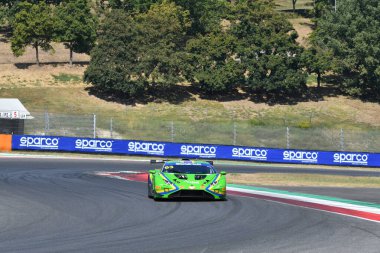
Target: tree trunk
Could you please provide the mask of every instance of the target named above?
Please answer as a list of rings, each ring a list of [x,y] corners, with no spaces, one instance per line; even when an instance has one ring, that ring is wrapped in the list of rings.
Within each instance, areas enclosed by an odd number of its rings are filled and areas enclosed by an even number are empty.
[[[38,43],[36,43],[34,44],[36,55],[36,60],[37,66],[40,66],[39,55],[39,48]]]
[[[293,10],[294,13],[295,11],[296,1],[298,0],[292,0]]]
[[[321,83],[321,72],[319,71],[317,71],[317,87],[319,90]]]
[[[72,67],[73,63],[73,51],[71,43],[70,45],[70,67]]]

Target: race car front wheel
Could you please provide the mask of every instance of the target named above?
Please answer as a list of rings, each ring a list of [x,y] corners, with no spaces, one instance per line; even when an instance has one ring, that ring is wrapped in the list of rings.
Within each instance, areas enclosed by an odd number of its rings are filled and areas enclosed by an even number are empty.
[[[148,182],[148,196],[149,198],[153,198],[153,193],[151,187],[151,186]]]

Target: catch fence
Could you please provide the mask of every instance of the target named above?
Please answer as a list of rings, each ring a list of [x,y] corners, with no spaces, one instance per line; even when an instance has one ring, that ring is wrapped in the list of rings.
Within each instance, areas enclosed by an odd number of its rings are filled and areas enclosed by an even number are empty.
[[[265,125],[258,125],[248,121],[242,121],[230,119],[225,119],[211,122],[206,119],[189,121],[154,118],[142,114],[141,120],[134,120],[130,122],[124,117],[99,115],[95,114],[77,115],[43,112],[32,112],[34,119],[25,120],[24,128],[25,134],[37,135],[89,137],[94,138],[129,139],[172,142],[215,144],[292,149],[329,150],[341,151],[380,152],[380,129],[356,129],[308,127],[283,126]]]

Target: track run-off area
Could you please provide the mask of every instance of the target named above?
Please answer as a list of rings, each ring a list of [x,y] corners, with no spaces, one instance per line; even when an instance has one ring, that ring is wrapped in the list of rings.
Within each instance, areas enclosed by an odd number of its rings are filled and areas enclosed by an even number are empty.
[[[153,201],[147,197],[147,183],[106,177],[104,173],[117,175],[122,171],[131,171],[142,172],[133,175],[142,175],[155,166],[145,161],[135,161],[102,159],[0,157],[0,252],[208,252],[371,252],[378,253],[380,248],[380,223],[359,217],[353,217],[346,213],[331,213],[335,210],[323,210],[314,206],[303,206],[299,203],[319,197],[309,195],[287,194],[283,191],[229,185],[228,201]],[[258,173],[262,170],[285,173],[294,173],[292,167],[278,167],[216,164],[216,169],[231,172]],[[361,206],[358,201],[345,202],[338,197],[347,196],[347,192],[354,191],[338,189],[330,194],[335,198],[323,199],[320,195],[318,205],[325,205],[328,201],[341,203],[343,209],[347,209],[348,205]],[[297,171],[307,170],[310,174],[321,173],[341,174],[360,173],[360,171],[305,169],[296,168]],[[371,190],[364,189],[351,195],[357,200],[368,201]],[[374,214],[380,201],[371,205],[362,205],[364,213],[371,209]],[[375,176],[379,176],[376,171],[368,172]],[[314,194],[318,194],[318,189],[315,189]],[[375,201],[378,196],[372,196]],[[296,196],[298,203],[294,202]]]

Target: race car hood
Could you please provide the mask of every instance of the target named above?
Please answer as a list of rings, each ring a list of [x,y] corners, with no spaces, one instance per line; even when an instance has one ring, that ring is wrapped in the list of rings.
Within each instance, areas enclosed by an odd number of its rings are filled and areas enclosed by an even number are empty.
[[[214,185],[218,184],[221,179],[225,180],[223,176],[223,179],[220,174],[190,174],[170,173],[160,173],[160,174],[164,179],[165,183],[165,179],[180,189],[181,189],[203,190],[209,187],[210,185]]]

